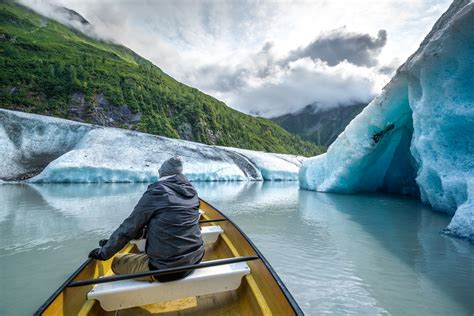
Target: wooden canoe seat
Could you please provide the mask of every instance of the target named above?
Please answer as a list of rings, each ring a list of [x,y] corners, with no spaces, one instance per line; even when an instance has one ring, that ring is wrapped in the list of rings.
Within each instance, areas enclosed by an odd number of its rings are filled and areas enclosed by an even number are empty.
[[[198,269],[184,279],[164,283],[128,280],[97,284],[87,295],[88,300],[98,300],[102,308],[107,311],[111,311],[174,300],[235,290],[240,286],[242,278],[251,272],[246,262],[233,263]]]
[[[216,242],[219,235],[223,233],[223,229],[219,226],[217,225],[215,226],[202,226],[201,231],[202,237],[204,244],[211,244]],[[134,240],[130,241],[130,243],[135,244],[137,247],[139,251],[145,251],[146,239],[137,239],[139,240]]]

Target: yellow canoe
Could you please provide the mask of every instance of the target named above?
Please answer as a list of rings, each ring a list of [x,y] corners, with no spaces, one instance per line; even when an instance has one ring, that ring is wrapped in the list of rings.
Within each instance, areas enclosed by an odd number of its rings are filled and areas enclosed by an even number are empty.
[[[165,283],[140,281],[129,279],[117,279],[125,276],[114,276],[110,268],[112,259],[105,261],[88,260],[80,266],[52,296],[36,311],[35,315],[302,315],[303,313],[291,295],[270,265],[247,236],[241,231],[239,227],[218,210],[201,199],[200,208],[202,212],[200,223],[206,250],[203,261],[198,269],[193,265],[194,272],[184,279]],[[120,253],[139,252],[140,243],[128,243]]]

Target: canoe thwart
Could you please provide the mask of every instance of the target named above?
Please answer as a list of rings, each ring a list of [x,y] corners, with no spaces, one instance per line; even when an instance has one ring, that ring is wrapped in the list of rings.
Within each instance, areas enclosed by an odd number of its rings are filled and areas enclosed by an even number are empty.
[[[217,218],[217,219],[201,220],[198,222],[201,224],[206,223],[219,222],[223,221],[227,221],[227,219],[225,218]]]
[[[235,263],[242,262],[250,261],[260,259],[258,256],[244,256],[240,257],[228,258],[223,259],[206,261],[196,264],[187,265],[179,267],[170,268],[136,273],[132,274],[120,275],[115,275],[98,278],[94,279],[84,280],[72,282],[66,286],[68,287],[73,287],[84,286],[103,283],[114,282],[123,280],[127,280],[134,279],[151,276],[155,276],[187,271],[200,269],[209,267],[218,266]]]

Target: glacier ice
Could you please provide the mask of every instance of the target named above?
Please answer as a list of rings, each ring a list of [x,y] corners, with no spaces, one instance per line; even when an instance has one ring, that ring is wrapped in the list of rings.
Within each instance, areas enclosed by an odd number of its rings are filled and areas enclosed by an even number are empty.
[[[77,142],[88,132],[93,128],[93,126],[49,117],[5,110],[0,109],[0,178],[8,179],[35,169],[42,169],[48,162],[57,158],[74,147]]]
[[[162,162],[173,155],[183,156],[185,163],[185,173],[191,181],[260,180],[297,180],[299,167],[303,158],[297,156],[268,153],[207,145],[186,141],[156,136],[120,129],[102,127],[55,118],[0,109],[0,179],[17,179],[27,174],[30,182],[151,182],[157,179],[157,171]]]
[[[300,156],[296,156],[283,154],[278,154],[264,155],[260,152],[236,148],[222,147],[220,148],[225,149],[244,155],[251,163],[253,163],[260,172],[263,179],[267,180],[288,181],[297,180],[297,177],[301,163],[305,158]]]
[[[418,196],[435,210],[454,215],[446,231],[474,241],[474,3],[470,1],[456,0],[436,23],[419,48],[398,70],[396,74],[379,95],[349,124],[345,130],[330,147],[326,154],[308,159],[303,162],[299,172],[300,188],[329,192],[350,193],[369,191],[378,191],[408,194]]]

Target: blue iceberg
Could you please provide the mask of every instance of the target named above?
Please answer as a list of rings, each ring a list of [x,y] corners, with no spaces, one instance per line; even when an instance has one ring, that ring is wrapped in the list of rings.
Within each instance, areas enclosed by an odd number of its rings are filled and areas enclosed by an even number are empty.
[[[418,196],[435,210],[445,212],[454,217],[445,231],[474,241],[474,3],[466,0],[456,0],[436,23],[419,48],[398,70],[396,74],[383,90],[347,127],[330,147],[326,154],[305,160],[299,171],[300,188],[335,193],[378,192],[398,193]]]

